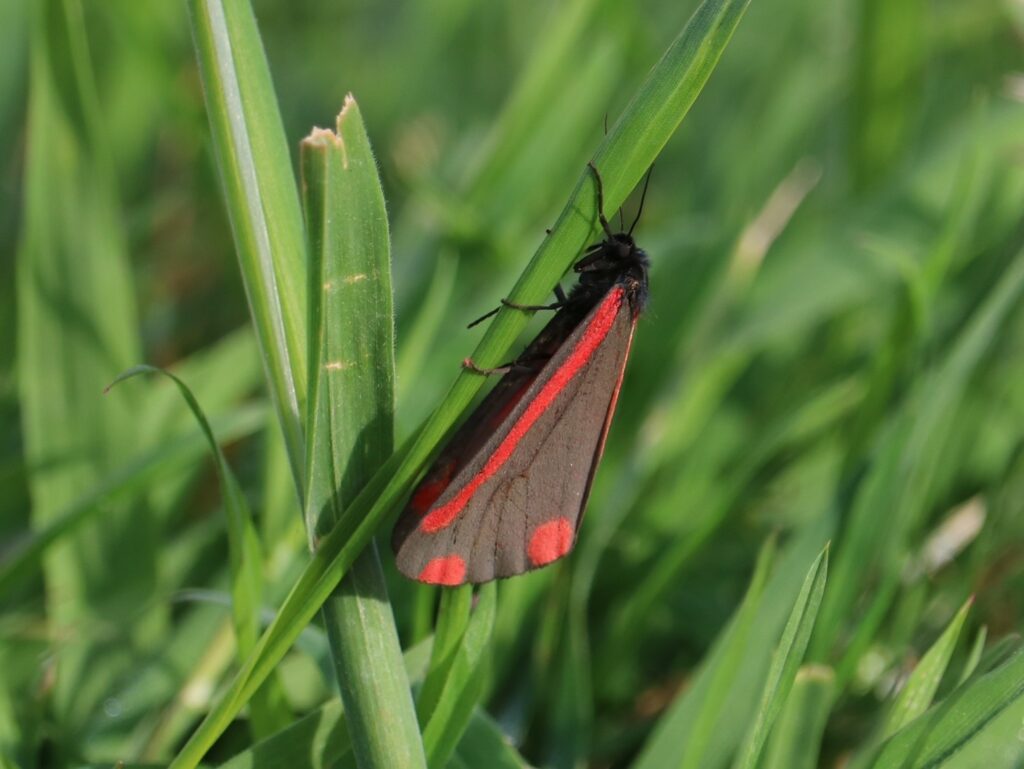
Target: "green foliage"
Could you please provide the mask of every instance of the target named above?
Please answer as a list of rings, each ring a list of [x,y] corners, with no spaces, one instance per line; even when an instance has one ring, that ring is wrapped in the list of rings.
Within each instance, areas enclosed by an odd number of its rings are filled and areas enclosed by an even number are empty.
[[[393,450],[394,392],[394,337],[389,240],[384,201],[375,161],[357,103],[349,96],[337,118],[336,132],[317,129],[302,142],[302,182],[310,243],[309,288],[309,384],[307,431],[306,528],[315,545],[316,536],[338,522],[348,505]],[[322,607],[354,752],[361,766],[427,767],[407,678],[402,666],[401,648],[375,543],[371,543],[337,591]]]
[[[753,0],[477,3],[335,4],[194,0],[182,5],[13,0],[0,8],[1,205],[0,343],[0,603],[0,767],[94,766],[373,767],[679,767],[769,769],[1020,766],[1024,679],[1021,651],[1024,526],[1024,167],[1019,162],[1024,116],[1017,65],[1022,19],[1001,2]],[[479,336],[464,325],[506,298],[541,304],[597,231],[590,159],[601,169],[609,212],[624,202],[627,224],[639,201],[631,191],[656,160],[637,240],[652,257],[651,302],[640,323],[615,422],[574,554],[548,569],[479,589],[429,590],[399,578],[381,541],[417,475],[486,383],[458,363],[501,364],[540,321],[505,307]],[[177,382],[133,382],[102,392],[118,375],[163,369]]]

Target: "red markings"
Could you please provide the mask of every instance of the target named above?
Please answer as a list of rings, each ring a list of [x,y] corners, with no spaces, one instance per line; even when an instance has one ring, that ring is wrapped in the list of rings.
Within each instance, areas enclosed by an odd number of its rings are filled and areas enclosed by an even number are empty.
[[[532,564],[537,567],[542,566],[558,559],[567,554],[572,548],[575,534],[572,524],[568,518],[560,517],[537,526],[530,538],[527,553]]]
[[[431,584],[450,586],[460,585],[465,581],[466,567],[465,559],[457,555],[438,557],[430,560],[418,576],[419,581]]]
[[[410,501],[410,505],[413,511],[419,515],[425,514],[433,504],[441,495],[449,484],[454,473],[456,464],[455,460],[449,460],[447,464],[437,473],[437,477],[424,482],[417,490]]]
[[[578,343],[561,366],[544,385],[528,406],[478,474],[465,485],[454,498],[424,517],[420,525],[421,530],[427,533],[434,533],[448,526],[455,520],[478,489],[497,472],[510,457],[537,420],[542,416],[573,377],[580,372],[611,330],[624,299],[624,289],[617,285],[608,294],[595,311]]]

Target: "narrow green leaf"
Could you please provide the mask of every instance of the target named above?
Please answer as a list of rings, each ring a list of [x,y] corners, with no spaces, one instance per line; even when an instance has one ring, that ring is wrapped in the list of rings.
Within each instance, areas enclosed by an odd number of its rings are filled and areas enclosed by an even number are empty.
[[[341,521],[325,538],[261,640],[258,648],[171,764],[174,769],[192,769],[243,706],[250,694],[266,676],[327,598],[386,517],[395,510],[425,462],[483,384],[483,377],[462,371],[444,401],[418,433],[376,473],[362,493],[352,502]],[[702,88],[750,0],[705,0],[656,66],[600,148],[596,160],[605,180],[606,208],[618,207],[663,147]],[[542,300],[591,236],[596,220],[594,187],[591,175],[584,170],[561,216],[520,279],[510,298],[517,303],[535,304]],[[498,362],[528,321],[522,312],[499,311],[473,355],[482,366]]]
[[[708,671],[709,681],[706,695],[693,723],[691,734],[678,766],[682,769],[695,769],[703,765],[706,750],[717,724],[722,717],[725,700],[734,682],[747,647],[750,632],[753,626],[759,602],[766,583],[775,551],[774,537],[762,547],[749,586],[741,604],[731,621],[729,630]]]
[[[821,601],[826,581],[829,549],[827,545],[809,570],[778,645],[774,653],[756,719],[738,759],[734,765],[738,769],[752,769],[756,767],[768,736],[790,692],[798,670],[803,660]]]
[[[353,750],[344,705],[340,699],[333,699],[279,732],[239,753],[223,764],[220,769],[329,769],[336,766],[340,758]],[[408,678],[414,681],[423,680],[432,645],[430,639],[405,651],[402,662]]]
[[[552,767],[574,767],[584,762],[591,747],[594,698],[587,630],[587,616],[583,606],[571,601],[553,600],[548,603],[550,614],[558,613],[550,619],[560,622],[558,643],[555,653],[548,656],[542,669],[545,679],[538,688],[547,695],[545,699],[549,702],[546,728],[547,744],[543,764]],[[563,579],[555,584],[571,588]],[[535,644],[534,657],[539,656]]]
[[[1013,657],[1000,667],[961,686],[944,699],[897,733],[885,743],[870,766],[874,769],[933,769],[941,765],[966,744],[997,716],[1024,694],[1024,653],[1018,651]]]
[[[178,360],[167,368],[189,384],[189,388],[211,418],[243,402],[263,386],[263,365],[251,325],[245,324],[210,344]],[[183,432],[195,428],[195,419],[189,411],[181,408],[181,397],[175,387],[132,388],[144,391],[145,400],[137,406],[135,428],[143,445],[156,445],[173,439]],[[163,527],[174,517],[182,498],[207,468],[204,462],[195,462],[174,476],[164,476],[149,488],[147,496],[157,526]],[[271,430],[275,440],[280,441],[280,433]],[[289,476],[289,493],[295,498]]]
[[[35,573],[49,548],[106,509],[108,505],[149,487],[153,481],[194,463],[206,450],[206,439],[198,430],[168,442],[128,462],[125,466],[111,474],[54,516],[52,522],[9,551],[0,562],[0,596]],[[251,435],[264,428],[267,422],[267,408],[258,404],[241,407],[214,421],[214,432],[222,442],[230,442]]]
[[[80,0],[43,0],[25,5],[30,21],[27,121],[18,130],[25,140],[23,209],[16,269],[16,309],[17,396],[7,430],[20,418],[31,505],[31,528],[52,531],[67,511],[137,452],[137,442],[129,402],[101,398],[103,384],[138,358],[137,313],[114,169],[106,137]],[[123,616],[122,607],[141,605],[156,587],[157,539],[153,520],[143,505],[132,505],[122,498],[106,510],[102,523],[85,516],[50,543],[43,562],[45,593],[37,596],[37,605],[46,606],[46,624],[52,638],[77,638],[54,659],[48,699],[57,753],[80,754],[83,724],[101,707],[107,682],[127,674],[132,648],[144,649],[166,619],[158,608],[134,618],[118,649],[97,653],[96,639],[82,628]],[[4,345],[13,348],[14,329],[8,329]]]
[[[998,338],[998,332],[1011,310],[1016,307],[1024,284],[1024,251],[1018,253],[960,333],[942,362],[924,378],[919,390],[895,420],[874,459],[872,473],[864,480],[848,519],[834,561],[832,585],[822,607],[822,621],[814,638],[813,656],[819,660],[828,654],[867,575],[881,568],[884,579],[897,579],[908,535],[918,527],[940,480],[939,463],[950,438],[952,421],[956,418],[970,378],[983,357]]]
[[[342,760],[352,752],[345,712],[340,699],[333,699],[282,731],[236,755],[222,765],[220,769],[328,769],[345,765]],[[464,766],[470,769],[528,769],[528,765],[509,744],[496,723],[478,708],[473,714],[448,766]],[[418,646],[406,653],[407,667],[411,678],[422,677],[429,649],[428,644]],[[417,657],[416,663],[409,660],[412,654]]]
[[[1024,647],[1021,636],[1017,634],[1012,634],[999,639],[988,648],[984,649],[975,671],[974,675],[983,675],[1002,665],[1013,656],[1021,651]]]
[[[422,723],[427,723],[436,707],[451,669],[459,652],[460,646],[470,621],[473,592],[472,586],[467,585],[442,591],[435,632],[435,639],[430,663],[424,684],[420,691],[417,701],[417,712]]]
[[[834,699],[835,677],[832,669],[818,665],[807,665],[798,670],[792,688],[769,738],[760,767],[764,769],[816,769],[819,765],[819,752],[825,728]]]
[[[247,500],[218,443],[212,428],[195,396],[183,380],[169,371],[148,365],[137,365],[117,376],[106,390],[139,374],[160,374],[172,380],[191,411],[207,441],[223,495],[227,524],[232,606],[232,614],[239,658],[243,662],[252,652],[258,639],[263,589],[263,558],[262,549]],[[251,702],[253,733],[257,738],[273,733],[288,716],[282,709],[284,699],[275,679],[271,678],[255,693]]]
[[[763,686],[771,661],[772,654],[807,576],[807,563],[820,554],[823,544],[832,535],[833,523],[826,516],[802,527],[778,558],[771,577],[763,589],[733,683],[720,710],[729,715],[714,722],[706,734],[697,734],[697,724],[703,710],[722,693],[714,684],[720,675],[718,671],[735,642],[738,612],[721,632],[691,678],[692,684],[684,689],[661,717],[633,765],[635,769],[656,769],[679,766],[692,741],[698,739],[706,743],[699,769],[727,766],[741,746],[746,725],[753,722],[758,703],[750,693]]]
[[[923,713],[930,705],[951,658],[968,612],[973,602],[973,595],[962,606],[942,634],[921,659],[899,693],[891,711],[886,718],[882,735],[883,739],[891,736]]]
[[[250,4],[243,1],[189,0],[190,17],[214,144],[245,289],[265,365],[270,392],[282,426],[298,490],[302,493],[303,443],[302,409],[306,387],[306,249],[299,201],[287,143],[264,51]]]
[[[978,668],[984,650],[987,637],[987,625],[982,625],[978,630],[967,659],[965,662],[958,684],[962,684],[968,680]]]
[[[408,332],[401,338],[396,364],[397,373],[396,400],[403,405],[413,390],[422,365],[427,359],[444,316],[450,304],[455,283],[457,261],[448,249],[439,254],[433,276],[421,305],[408,326]]]
[[[173,627],[161,641],[159,653],[148,663],[134,670],[132,678],[112,690],[111,695],[123,708],[122,716],[132,722],[138,720],[140,726],[132,755],[141,761],[154,761],[168,754],[187,734],[194,723],[197,710],[201,711],[208,703],[210,691],[232,665],[237,656],[236,636],[229,610],[229,599],[220,604],[197,602],[191,606],[178,608],[184,610]],[[94,715],[94,744],[101,745],[104,735],[105,718],[101,712]]]
[[[916,33],[927,20],[927,5],[921,0],[906,0],[896,3],[879,0],[859,0],[860,23],[856,25],[854,84],[856,125],[852,132],[851,162],[854,178],[862,188],[878,182],[896,163],[912,128],[917,105],[921,97],[921,75],[926,53],[926,38]]]
[[[423,731],[423,740],[430,768],[437,769],[444,767],[469,724],[474,709],[483,692],[485,679],[483,674],[485,657],[493,628],[496,609],[496,585],[491,581],[480,588],[478,601],[449,670],[442,689]]]
[[[502,732],[499,726],[482,709],[477,708],[473,713],[468,725],[459,742],[449,767],[456,761],[468,769],[478,769],[483,766],[489,769],[528,769],[527,763],[510,744],[508,739]]]
[[[302,142],[303,191],[310,242],[309,383],[307,451],[306,525],[311,538],[336,523],[349,503],[393,450],[394,394],[394,334],[388,225],[376,164],[356,101],[349,95],[336,121],[336,132],[318,129]],[[324,605],[324,619],[358,766],[389,766],[426,767],[422,743],[381,565],[373,543],[352,565],[349,576]]]

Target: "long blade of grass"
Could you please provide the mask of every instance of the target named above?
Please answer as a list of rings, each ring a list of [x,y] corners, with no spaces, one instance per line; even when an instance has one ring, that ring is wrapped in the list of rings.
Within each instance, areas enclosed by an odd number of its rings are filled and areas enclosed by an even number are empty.
[[[468,725],[459,742],[455,752],[448,764],[449,767],[464,767],[468,769],[483,767],[490,769],[529,769],[526,762],[509,743],[508,739],[502,732],[501,728],[479,707],[473,713]]]
[[[950,661],[962,628],[973,601],[973,596],[964,603],[942,634],[923,656],[904,685],[884,723],[882,736],[887,739],[926,711],[931,704],[936,691]]]
[[[316,532],[333,526],[366,482],[393,451],[394,393],[394,341],[389,236],[383,195],[375,161],[357,103],[350,95],[337,119],[336,132],[317,129],[302,144],[303,190],[310,242],[309,380],[306,515],[307,530],[314,542]],[[426,763],[408,681],[402,665],[401,648],[374,542],[352,565],[349,576],[324,605],[324,619],[358,766],[386,766],[425,767]]]
[[[854,72],[854,89],[856,100],[856,129],[851,132],[851,169],[858,186],[863,188],[879,181],[894,165],[909,135],[920,92],[921,71],[925,60],[926,44],[917,32],[926,19],[927,5],[921,0],[906,0],[897,4],[880,0],[862,0],[858,3],[860,14],[855,49],[857,65]]]
[[[970,679],[980,663],[985,646],[988,631],[987,626],[983,625],[978,630],[971,648],[963,667],[958,683],[958,685],[963,683]]]
[[[1018,651],[1010,660],[1000,667],[960,687],[896,734],[885,743],[871,765],[872,769],[933,769],[941,765],[967,743],[998,715],[1024,695],[1024,653]]]
[[[940,479],[938,468],[969,379],[997,337],[1000,328],[1024,289],[1024,251],[1018,253],[955,341],[946,357],[925,379],[918,394],[908,404],[877,454],[872,472],[862,484],[837,549],[831,586],[822,606],[822,621],[812,643],[813,655],[817,660],[827,656],[866,577],[878,568],[888,573],[882,576],[894,580],[902,563],[901,550],[909,533],[919,525]],[[850,665],[839,664],[841,670]]]
[[[352,741],[349,732],[348,715],[341,699],[332,699],[279,732],[239,753],[223,764],[220,769],[325,769],[336,766],[339,759],[352,750]],[[403,655],[402,662],[407,677],[414,681],[423,680],[432,644],[428,640],[411,648]]]
[[[258,347],[251,327],[247,323],[214,342],[182,358],[167,368],[189,384],[189,388],[211,418],[233,408],[263,386],[263,369]],[[139,404],[135,428],[140,439],[148,444],[155,445],[172,440],[184,431],[195,428],[195,419],[189,411],[181,408],[181,397],[175,387],[145,387],[145,401]],[[174,518],[183,497],[207,468],[205,463],[197,462],[176,475],[163,477],[149,488],[147,497],[158,526],[164,526]],[[280,441],[279,431],[270,430],[275,439]],[[289,478],[289,493],[294,497]],[[144,388],[132,388],[133,394]]]
[[[732,687],[749,640],[749,635],[757,613],[757,608],[766,583],[775,549],[774,538],[762,547],[747,591],[709,670],[708,693],[694,720],[691,735],[678,766],[682,769],[694,769],[701,766],[712,734],[721,717],[726,697]]]
[[[242,276],[265,366],[269,389],[282,427],[299,495],[303,490],[303,440],[302,411],[306,387],[306,249],[301,212],[288,147],[268,67],[250,3],[218,0],[190,0],[188,5],[212,135]]]
[[[430,663],[426,677],[417,699],[417,710],[421,723],[426,723],[436,708],[447,679],[457,656],[470,621],[473,593],[473,586],[466,585],[449,590],[442,591],[435,630],[434,641]]]
[[[321,541],[319,549],[283,604],[274,624],[265,633],[255,653],[171,764],[174,769],[192,769],[222,732],[330,594],[386,517],[393,512],[429,456],[483,384],[481,377],[463,371],[433,416],[409,443],[408,451],[389,460],[347,510],[339,524]],[[595,157],[605,181],[605,200],[608,210],[617,208],[663,147],[706,82],[750,0],[705,0],[656,66]],[[590,236],[596,221],[593,178],[584,171],[561,216],[518,282],[510,298],[517,303],[537,304],[553,286]],[[493,365],[506,352],[527,321],[522,312],[500,311],[473,354],[480,365]]]
[[[0,563],[0,594],[4,594],[36,572],[50,547],[69,535],[77,528],[108,509],[108,505],[149,487],[155,478],[160,478],[192,463],[205,451],[206,441],[200,430],[166,443],[127,463],[124,467],[112,473],[93,488],[83,493],[67,507],[55,515],[52,522],[9,551]],[[220,418],[213,420],[213,430],[221,442],[230,442],[254,434],[267,425],[267,409],[265,405],[248,405],[239,408]]]
[[[827,545],[809,570],[772,659],[760,706],[748,738],[735,765],[736,769],[754,769],[757,765],[767,738],[789,694],[807,648],[820,605],[827,577],[828,549]]]
[[[744,736],[744,725],[753,721],[757,703],[749,693],[764,682],[770,663],[771,651],[776,645],[806,577],[807,563],[813,561],[831,535],[833,524],[826,518],[804,527],[778,558],[774,572],[764,589],[733,686],[725,693],[724,712],[729,715],[711,724],[712,731],[697,736],[697,722],[701,712],[723,693],[712,684],[732,642],[736,621],[735,616],[721,633],[692,678],[692,684],[683,691],[661,717],[633,765],[635,769],[661,769],[667,766],[679,766],[693,739],[706,742],[699,769],[715,769],[726,766],[739,748]]]
[[[80,642],[60,655],[50,686],[49,702],[55,726],[55,750],[79,755],[83,725],[101,705],[106,681],[123,674],[131,661],[130,642],[109,653],[98,654],[94,636],[80,632],[93,621],[152,592],[156,581],[156,539],[150,517],[122,500],[108,508],[102,526],[92,519],[70,528],[54,528],[64,513],[134,453],[136,444],[129,404],[102,399],[102,384],[138,357],[136,307],[113,164],[107,145],[80,0],[47,1],[26,5],[31,19],[27,124],[20,130],[26,141],[23,220],[16,267],[17,357],[16,371],[25,462],[33,469],[28,478],[32,528],[57,533],[44,557],[45,595],[36,599],[47,606],[47,626],[53,638],[76,636]],[[153,611],[126,630],[126,637],[143,644],[147,634],[163,620]]]
[[[815,769],[819,764],[819,752],[825,728],[834,698],[835,678],[832,669],[818,665],[806,665],[798,671],[792,688],[769,739],[761,765],[762,769]]]
[[[344,707],[340,699],[333,699],[283,730],[239,753],[222,765],[220,769],[327,769],[340,766],[345,756],[350,756],[352,748]],[[471,769],[486,767],[497,769],[525,769],[528,765],[509,744],[498,725],[478,708],[473,714],[448,766],[465,766]],[[423,680],[432,644],[428,641],[415,646],[404,654],[404,663],[409,679],[415,682]]]
[[[483,673],[486,652],[493,628],[496,609],[496,585],[492,582],[481,587],[477,604],[434,707],[423,730],[423,741],[429,765],[433,769],[444,767],[469,724],[474,709],[484,690],[485,677]]]
[[[242,662],[254,649],[259,632],[259,620],[263,591],[263,557],[262,548],[247,500],[217,440],[205,413],[187,384],[175,374],[155,366],[137,365],[117,376],[106,389],[110,389],[124,381],[142,374],[158,374],[169,378],[175,385],[191,411],[208,443],[223,496],[227,527],[233,623],[239,658]],[[253,734],[257,738],[270,734],[286,722],[287,714],[283,709],[283,694],[275,678],[269,678],[254,694],[250,704]]]

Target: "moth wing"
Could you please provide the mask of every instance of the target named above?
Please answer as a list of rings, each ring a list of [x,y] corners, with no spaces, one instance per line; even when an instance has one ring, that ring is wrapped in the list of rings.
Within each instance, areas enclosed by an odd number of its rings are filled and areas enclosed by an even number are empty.
[[[539,372],[508,415],[466,463],[455,474],[423,518],[405,513],[396,528],[393,544],[399,569],[411,578],[438,584],[478,583],[519,574],[544,565],[567,554],[572,548],[617,398],[635,324],[628,302],[621,299],[607,334],[566,381],[562,382],[573,351],[578,347],[598,306],[581,322]],[[518,438],[499,471],[487,476],[484,467],[506,442],[532,403],[554,385],[558,389],[543,412]],[[475,482],[475,489],[452,522],[429,532],[420,523]]]

